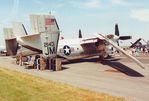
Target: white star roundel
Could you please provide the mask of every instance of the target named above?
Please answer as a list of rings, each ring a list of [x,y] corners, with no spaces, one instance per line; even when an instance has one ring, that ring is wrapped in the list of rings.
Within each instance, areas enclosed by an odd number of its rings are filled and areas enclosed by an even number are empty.
[[[71,50],[69,46],[65,45],[63,48],[65,56],[66,55],[70,55],[71,54]]]

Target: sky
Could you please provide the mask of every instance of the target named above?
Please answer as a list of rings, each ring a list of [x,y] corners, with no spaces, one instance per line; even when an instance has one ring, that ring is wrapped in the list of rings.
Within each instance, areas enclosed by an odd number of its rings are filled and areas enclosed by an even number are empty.
[[[83,36],[93,36],[94,33],[100,33],[104,35],[111,34],[115,33],[114,32],[114,27],[115,23],[118,23],[120,32],[120,35],[131,35],[133,39],[122,43],[125,43],[130,44],[130,41],[133,42],[140,37],[146,40],[149,40],[149,0],[0,0],[0,46],[5,44],[4,43],[4,39],[3,28],[6,27],[11,27],[12,22],[19,21],[23,23],[27,29],[28,33],[32,33],[31,30],[29,18],[30,13],[31,14],[42,13],[47,13],[51,12],[56,18],[61,31],[61,36],[64,36],[64,38],[74,38],[78,37],[78,30],[80,29],[82,30]]]

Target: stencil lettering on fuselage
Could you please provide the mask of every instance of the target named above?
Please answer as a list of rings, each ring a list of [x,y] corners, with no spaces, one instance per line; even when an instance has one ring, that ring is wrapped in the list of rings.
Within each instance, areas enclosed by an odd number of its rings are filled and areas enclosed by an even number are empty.
[[[47,50],[45,54],[45,55],[54,54],[55,54],[56,50],[55,52],[55,48],[54,45],[55,47],[54,42],[50,42],[50,43],[45,42],[44,45],[44,46]]]

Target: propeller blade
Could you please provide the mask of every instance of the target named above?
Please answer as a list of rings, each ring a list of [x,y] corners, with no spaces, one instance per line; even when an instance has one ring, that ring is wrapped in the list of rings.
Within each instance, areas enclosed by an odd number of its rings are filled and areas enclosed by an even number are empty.
[[[119,46],[119,41],[117,41],[117,45]]]
[[[119,36],[120,35],[119,32],[118,24],[115,24],[115,35]]]
[[[82,38],[82,33],[80,28],[79,31],[79,38]]]
[[[119,39],[121,40],[125,40],[132,39],[132,36],[120,36]]]
[[[105,40],[115,48],[121,52],[127,57],[131,59],[136,63],[143,69],[145,69],[144,65],[137,59],[131,55],[125,52],[122,48],[117,45],[111,40],[104,36],[100,34],[98,35],[103,36],[101,37],[105,38]]]

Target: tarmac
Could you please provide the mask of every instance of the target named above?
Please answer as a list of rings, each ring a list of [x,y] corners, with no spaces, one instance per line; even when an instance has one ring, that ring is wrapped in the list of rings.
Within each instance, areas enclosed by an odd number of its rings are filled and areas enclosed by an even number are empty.
[[[83,88],[103,93],[109,93],[107,94],[123,97],[131,101],[148,101],[149,99],[149,58],[148,56],[140,57],[136,57],[144,64],[146,68],[144,69],[141,68],[136,64],[132,61],[125,57],[121,56],[119,56],[112,58],[104,60],[102,63],[97,62],[97,61],[96,57],[91,59],[82,59],[78,61],[65,62],[63,65],[63,70],[59,71],[54,71],[46,70],[42,71],[35,69],[27,69],[23,66],[19,66],[15,64],[15,60],[14,58],[2,56],[1,58],[0,56],[0,66],[1,68],[5,68],[24,73],[26,73],[46,79],[68,84],[82,88]]]

